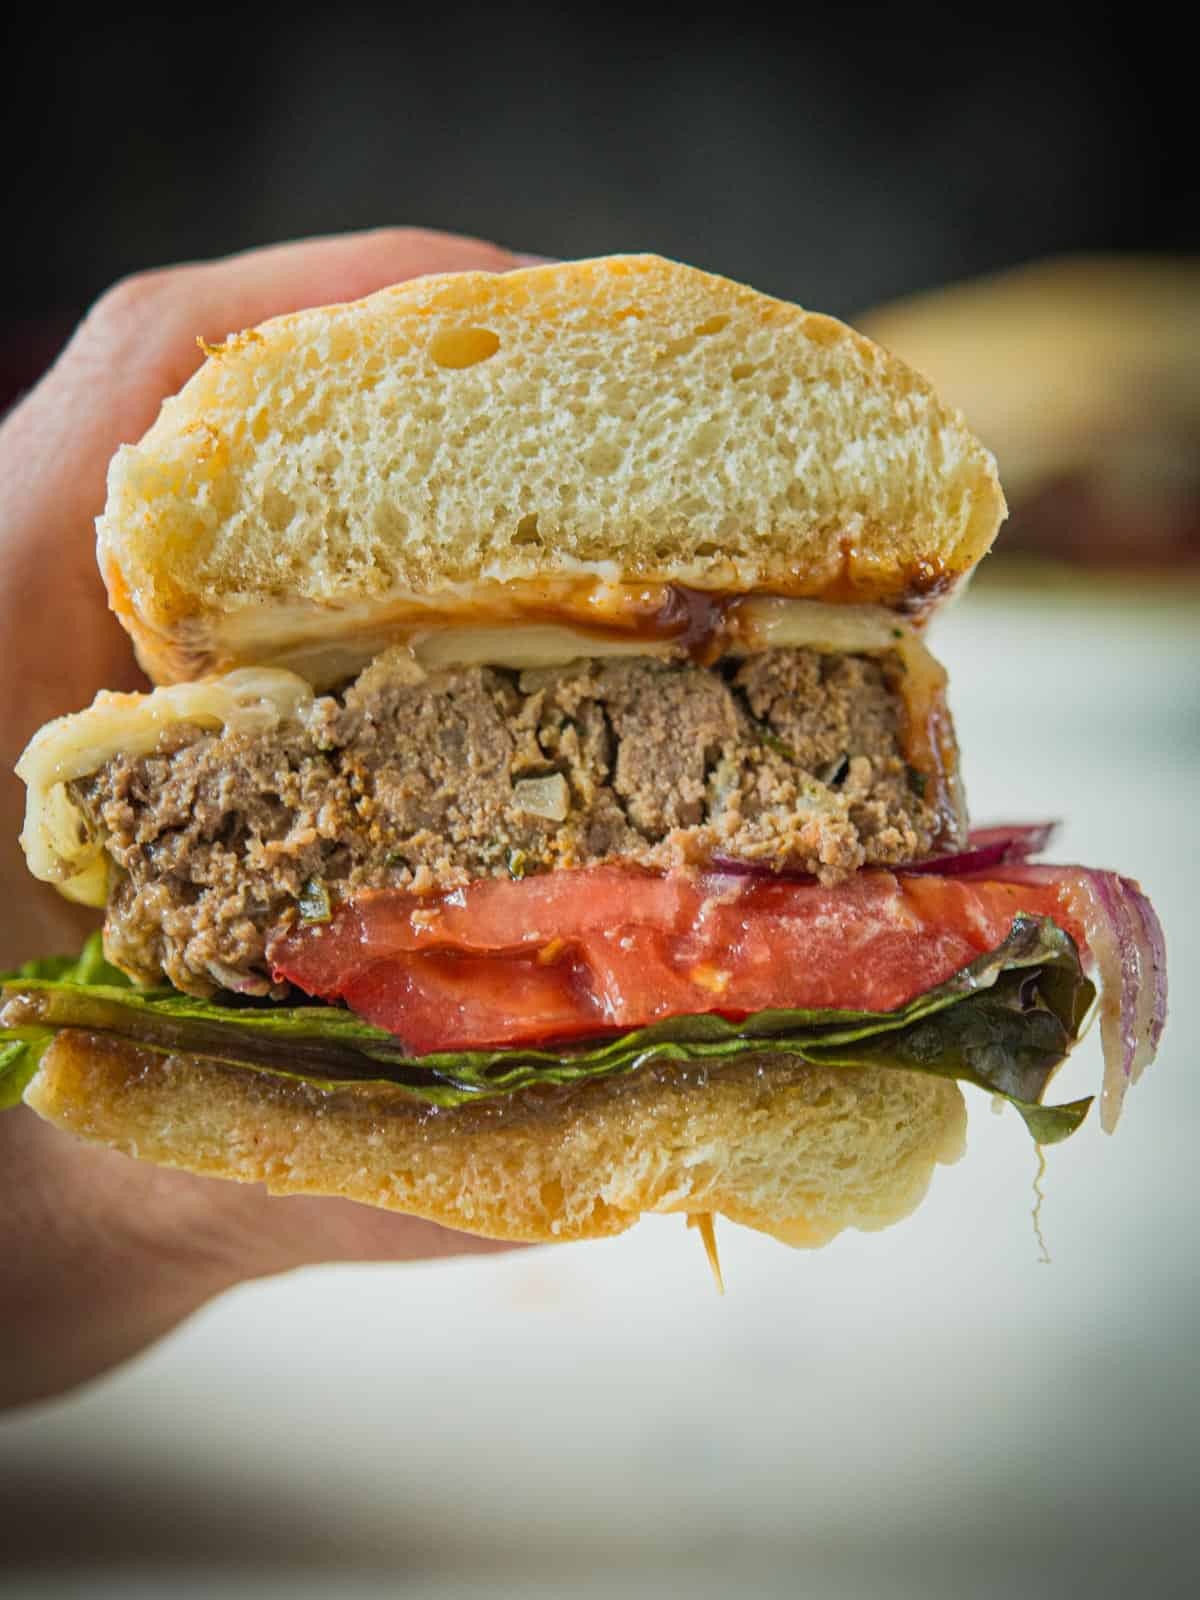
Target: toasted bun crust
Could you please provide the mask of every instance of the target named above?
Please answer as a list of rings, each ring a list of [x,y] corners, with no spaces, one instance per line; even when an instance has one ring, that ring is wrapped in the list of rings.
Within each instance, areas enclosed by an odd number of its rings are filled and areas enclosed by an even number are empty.
[[[110,466],[108,504],[98,523],[100,561],[112,602],[152,676],[164,683],[253,662],[286,664],[301,646],[342,630],[380,634],[418,615],[511,615],[514,605],[594,617],[596,587],[677,583],[728,594],[759,589],[803,597],[913,604],[950,589],[989,547],[1005,508],[991,457],[923,379],[844,325],[686,266],[649,256],[624,256],[491,275],[475,272],[418,279],[353,303],[290,315],[232,338],[211,355],[137,446],[124,446]]]
[[[997,456],[1008,493],[1016,503],[1050,480],[1093,471],[1129,496],[1168,492],[1169,479],[1184,474],[1193,484],[1200,422],[1200,261],[1184,257],[1080,256],[1059,257],[902,299],[863,313],[857,322],[869,335],[924,373],[947,399],[960,407]]]
[[[646,1212],[720,1213],[796,1246],[820,1246],[844,1228],[879,1229],[908,1214],[925,1194],[935,1163],[956,1161],[964,1143],[965,1109],[956,1083],[899,1070],[817,1068],[780,1056],[709,1072],[669,1066],[571,1091],[537,1091],[452,1111],[426,1111],[374,1089],[330,1094],[183,1055],[166,1056],[104,1037],[66,1030],[48,1048],[24,1098],[42,1116],[70,1132],[160,1164],[245,1182],[264,1182],[273,1194],[335,1195],[416,1215],[477,1234],[516,1241],[576,1240],[620,1233]]]

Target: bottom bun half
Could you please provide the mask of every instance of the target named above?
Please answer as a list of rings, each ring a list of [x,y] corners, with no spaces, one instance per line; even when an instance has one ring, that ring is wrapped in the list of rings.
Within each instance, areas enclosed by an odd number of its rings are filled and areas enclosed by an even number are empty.
[[[571,1089],[529,1090],[451,1110],[431,1110],[374,1086],[331,1092],[188,1055],[158,1053],[104,1036],[64,1030],[47,1050],[24,1098],[37,1113],[66,1131],[160,1165],[265,1186],[273,1194],[335,1195],[417,1216],[472,1233],[509,1241],[568,1241],[619,1234],[646,1212],[718,1213],[796,1246],[821,1246],[844,1228],[879,1229],[907,1215],[923,1199],[936,1164],[956,1161],[964,1148],[966,1112],[956,1083],[894,1069],[823,1069],[786,1056],[765,1055],[725,1067],[663,1066]]]

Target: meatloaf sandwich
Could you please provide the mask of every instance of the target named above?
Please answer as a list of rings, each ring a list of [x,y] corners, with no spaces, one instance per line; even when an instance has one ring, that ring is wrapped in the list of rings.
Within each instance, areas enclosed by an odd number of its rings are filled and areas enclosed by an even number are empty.
[[[1112,875],[1028,864],[1045,829],[968,830],[943,673],[923,643],[924,621],[988,549],[1005,509],[991,457],[923,379],[841,324],[657,257],[621,257],[512,272],[432,277],[231,336],[111,468],[98,552],[110,599],[157,687],[147,695],[109,695],[40,731],[19,764],[30,797],[23,842],[32,872],[106,914],[102,946],[8,976],[0,1019],[0,1085],[62,1128],[157,1162],[301,1193],[338,1194],[505,1239],[567,1239],[614,1234],[649,1210],[727,1216],[799,1245],[895,1221],[963,1147],[963,1081],[1010,1099],[1042,1142],[1073,1131],[1089,1102],[1044,1106],[1045,1086],[1079,1034],[1098,975],[1107,981],[1105,1122],[1157,1043],[1165,995],[1160,931],[1137,887]]]

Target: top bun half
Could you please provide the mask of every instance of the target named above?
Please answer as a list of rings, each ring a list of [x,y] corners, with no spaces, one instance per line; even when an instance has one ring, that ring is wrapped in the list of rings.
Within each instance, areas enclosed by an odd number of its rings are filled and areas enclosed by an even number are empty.
[[[700,271],[652,256],[621,256],[494,274],[471,272],[413,280],[357,301],[278,318],[217,347],[138,444],[121,448],[110,467],[107,505],[98,523],[100,565],[115,609],[154,680],[169,683],[256,662],[297,667],[349,637],[378,650],[418,622],[501,622],[532,614],[626,626],[624,611],[669,583],[727,595],[756,591],[804,598],[877,603],[918,612],[955,586],[989,547],[1005,509],[992,458],[922,377],[845,325]]]

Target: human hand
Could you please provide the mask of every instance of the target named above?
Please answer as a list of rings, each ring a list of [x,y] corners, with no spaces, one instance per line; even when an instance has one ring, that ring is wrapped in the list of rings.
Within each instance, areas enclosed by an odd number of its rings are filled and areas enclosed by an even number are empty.
[[[28,875],[18,843],[25,793],[11,770],[29,737],[48,719],[85,707],[99,689],[145,689],[127,636],[108,610],[95,558],[94,520],[104,506],[106,465],[118,446],[144,434],[164,397],[178,390],[204,358],[197,339],[212,343],[274,315],[364,295],[389,284],[433,271],[512,269],[523,260],[485,242],[413,229],[389,229],[272,247],[209,263],[153,271],[126,280],[100,298],[45,379],[0,423],[0,636],[4,638],[5,692],[0,701],[0,971],[34,956],[74,952],[97,919]],[[500,1248],[425,1222],[335,1200],[268,1197],[262,1190],[169,1172],[66,1138],[23,1107],[0,1116],[0,1405],[36,1399],[83,1381],[142,1349],[215,1294],[239,1281],[321,1261],[425,1258]]]

